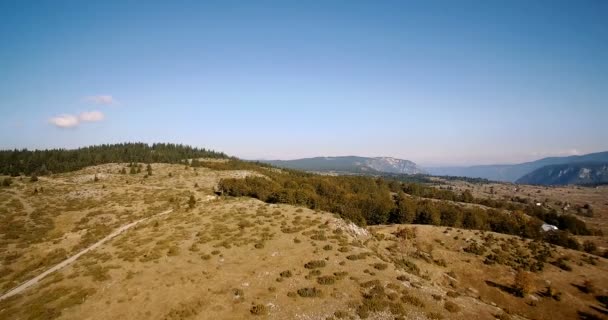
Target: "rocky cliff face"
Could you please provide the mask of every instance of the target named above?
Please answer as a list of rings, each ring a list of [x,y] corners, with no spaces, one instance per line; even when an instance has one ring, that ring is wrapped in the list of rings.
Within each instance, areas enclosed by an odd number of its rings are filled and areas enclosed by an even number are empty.
[[[516,181],[518,183],[525,184],[548,185],[586,184],[601,184],[608,183],[608,163],[577,163],[573,164],[551,165],[542,167],[524,176]]]

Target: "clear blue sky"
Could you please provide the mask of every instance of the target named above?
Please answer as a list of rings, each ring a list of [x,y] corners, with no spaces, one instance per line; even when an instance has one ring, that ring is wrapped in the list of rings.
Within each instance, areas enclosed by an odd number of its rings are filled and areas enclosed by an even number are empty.
[[[427,165],[509,163],[548,156],[608,150],[608,1],[348,1],[0,1],[0,148],[25,148],[70,147],[123,141],[178,142],[217,149],[244,158],[285,159],[326,155],[396,156]]]

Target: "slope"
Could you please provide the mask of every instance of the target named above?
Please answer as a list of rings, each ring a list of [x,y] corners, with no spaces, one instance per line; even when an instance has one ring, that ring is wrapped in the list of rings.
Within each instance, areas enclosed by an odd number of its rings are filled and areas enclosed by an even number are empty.
[[[320,157],[291,160],[271,160],[261,161],[279,167],[309,171],[324,172],[349,173],[354,174],[373,174],[384,173],[407,174],[417,174],[425,172],[414,163],[408,160],[399,159],[388,157],[377,157],[373,158],[353,156],[345,156],[341,157]]]
[[[608,183],[608,162],[585,162],[583,163],[577,163],[553,165],[544,166],[529,173],[517,180],[516,183],[522,184],[545,185],[562,185],[575,184],[582,185],[603,184]]]
[[[268,319],[360,319],[477,319],[574,318],[581,312],[598,314],[591,307],[602,308],[593,295],[582,292],[570,283],[582,286],[585,279],[592,281],[597,288],[606,287],[608,266],[605,260],[536,242],[493,233],[432,226],[381,226],[359,228],[328,213],[286,205],[268,204],[248,198],[221,198],[203,204],[221,178],[260,175],[254,172],[200,168],[155,164],[152,176],[118,174],[123,165],[93,166],[77,172],[58,175],[33,183],[17,180],[11,188],[0,189],[1,208],[11,208],[15,221],[28,220],[26,228],[50,221],[51,230],[32,229],[37,237],[14,238],[3,230],[0,254],[3,262],[0,283],[6,291],[16,283],[33,277],[55,260],[46,253],[63,249],[60,259],[90,241],[94,242],[121,225],[172,207],[172,214],[150,218],[44,279],[34,288],[0,302],[0,319],[103,319],[114,318],[147,319],[241,319],[256,316]],[[545,292],[545,281],[551,281],[553,295],[545,296],[534,291],[522,298],[513,293],[513,271],[518,268],[535,270],[532,285],[540,292]],[[17,199],[17,194],[38,213],[31,216]],[[191,194],[198,200],[191,209],[186,204]],[[567,303],[556,300],[559,293],[568,299]],[[33,188],[45,190],[34,195]]]
[[[483,178],[495,181],[500,181],[513,182],[527,174],[539,168],[549,165],[578,163],[591,162],[608,162],[608,151],[577,156],[559,157],[551,157],[529,162],[517,164],[491,165],[484,165],[465,167],[438,167],[424,168],[430,173],[434,175],[462,176],[464,177]]]

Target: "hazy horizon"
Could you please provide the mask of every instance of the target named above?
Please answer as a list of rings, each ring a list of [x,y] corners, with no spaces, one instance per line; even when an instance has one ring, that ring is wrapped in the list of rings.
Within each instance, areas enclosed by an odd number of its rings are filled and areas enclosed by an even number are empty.
[[[86,3],[55,1],[0,3],[0,112],[0,149],[68,148],[129,141],[182,143],[216,150],[245,159],[291,159],[320,156],[387,156],[411,160],[422,166],[454,166],[519,163],[547,157],[608,151],[608,26],[605,20],[608,1],[521,1],[403,2],[399,1],[306,3],[286,1],[247,3],[210,2],[185,4],[152,2],[143,4],[116,2]]]

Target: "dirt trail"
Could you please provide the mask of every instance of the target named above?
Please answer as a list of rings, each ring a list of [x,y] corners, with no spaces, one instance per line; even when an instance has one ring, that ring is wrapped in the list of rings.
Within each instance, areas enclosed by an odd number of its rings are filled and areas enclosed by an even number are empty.
[[[70,257],[49,269],[39,275],[12,289],[1,296],[0,295],[0,300],[2,300],[22,292],[30,287],[35,285],[46,276],[72,263],[81,256],[92,250],[93,250],[109,240],[117,236],[126,230],[146,220],[171,213],[174,209],[171,209],[157,214],[151,217],[138,220],[123,226],[114,231],[109,235],[89,247]]]

